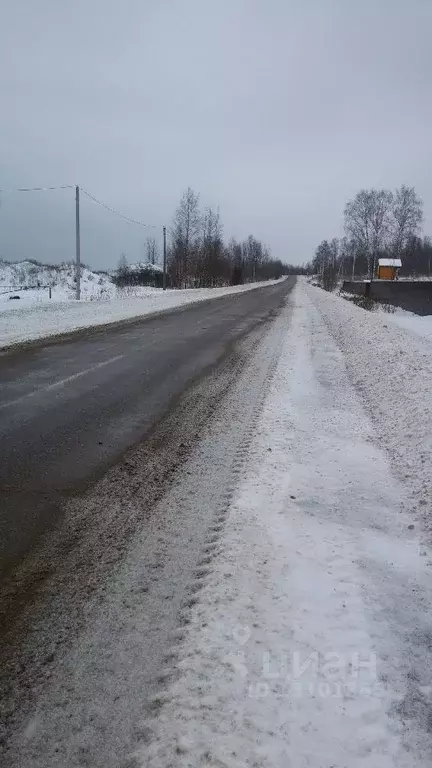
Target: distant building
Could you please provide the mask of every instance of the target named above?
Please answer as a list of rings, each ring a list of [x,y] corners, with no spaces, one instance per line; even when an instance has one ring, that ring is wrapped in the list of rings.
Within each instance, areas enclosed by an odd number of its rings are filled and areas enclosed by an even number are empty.
[[[378,279],[387,280],[394,280],[398,278],[398,271],[401,267],[402,263],[400,258],[379,258],[378,263],[377,275]]]

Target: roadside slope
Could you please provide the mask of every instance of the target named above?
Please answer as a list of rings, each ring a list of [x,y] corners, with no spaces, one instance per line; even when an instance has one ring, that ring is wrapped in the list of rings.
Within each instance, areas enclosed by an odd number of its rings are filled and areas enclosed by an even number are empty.
[[[429,339],[423,338],[412,332],[398,327],[383,314],[368,312],[337,296],[312,286],[301,280],[301,288],[319,312],[343,354],[351,380],[360,395],[365,408],[373,422],[375,434],[392,461],[392,470],[411,492],[405,503],[422,523],[425,537],[430,541],[432,534],[432,517],[430,487],[432,444],[432,400],[431,393],[432,371],[432,347]]]

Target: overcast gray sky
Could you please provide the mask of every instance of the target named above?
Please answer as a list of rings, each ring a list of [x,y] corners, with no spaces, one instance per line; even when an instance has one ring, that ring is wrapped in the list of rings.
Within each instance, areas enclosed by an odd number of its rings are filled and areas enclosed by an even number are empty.
[[[246,237],[250,231],[269,245],[274,256],[297,264],[309,259],[320,239],[341,234],[344,203],[362,187],[414,185],[425,203],[425,230],[432,234],[432,0],[78,0],[2,0],[0,10],[0,42],[1,124],[0,187],[79,184],[127,215],[156,225],[169,224],[182,191],[189,185],[200,193],[202,204],[219,205],[226,236]],[[57,261],[74,257],[74,202],[72,190],[27,195],[2,192],[0,215],[0,255],[13,260],[28,257]],[[82,203],[82,258],[96,268],[115,267],[122,249],[132,261],[142,256],[146,231],[123,223],[85,199]]]

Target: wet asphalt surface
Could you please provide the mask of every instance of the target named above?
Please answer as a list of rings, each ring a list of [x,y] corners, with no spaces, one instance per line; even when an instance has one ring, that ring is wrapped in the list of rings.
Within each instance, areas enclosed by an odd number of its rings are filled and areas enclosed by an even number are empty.
[[[0,353],[0,561],[3,569],[8,569],[20,560],[40,534],[56,523],[62,500],[82,489],[93,479],[98,477],[132,445],[142,440],[152,427],[184,391],[222,359],[236,340],[246,335],[278,310],[292,287],[293,278],[281,283],[197,304],[178,311],[121,325],[72,334],[62,340],[36,343],[25,348]]]

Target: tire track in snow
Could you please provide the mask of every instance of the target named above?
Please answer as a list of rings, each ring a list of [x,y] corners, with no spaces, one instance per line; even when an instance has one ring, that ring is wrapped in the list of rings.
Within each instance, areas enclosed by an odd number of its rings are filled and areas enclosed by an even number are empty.
[[[165,690],[159,691],[151,700],[152,707],[157,711],[170,701],[171,684],[179,677],[178,665],[187,639],[187,629],[190,623],[192,609],[199,603],[201,590],[205,587],[212,572],[212,562],[221,551],[221,540],[232,501],[244,471],[245,463],[249,454],[266,395],[277,366],[286,329],[287,316],[277,322],[271,332],[273,339],[264,341],[252,365],[256,366],[259,357],[259,377],[253,378],[250,366],[238,382],[230,398],[229,406],[224,402],[224,412],[221,421],[235,422],[235,413],[243,410],[241,421],[235,423],[234,447],[225,488],[216,503],[200,555],[191,579],[185,588],[186,596],[182,602],[179,614],[180,629],[175,631],[173,637],[174,641],[163,661],[164,666],[158,681],[165,684]],[[219,437],[222,447],[228,436],[225,430]],[[133,767],[133,753],[125,765]],[[196,466],[199,457],[193,456],[190,461]],[[213,434],[213,427],[209,426],[209,435]],[[208,460],[204,448],[204,461]],[[245,401],[249,405],[244,409]]]

